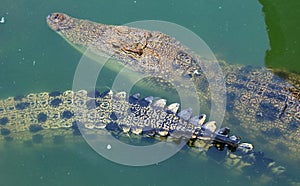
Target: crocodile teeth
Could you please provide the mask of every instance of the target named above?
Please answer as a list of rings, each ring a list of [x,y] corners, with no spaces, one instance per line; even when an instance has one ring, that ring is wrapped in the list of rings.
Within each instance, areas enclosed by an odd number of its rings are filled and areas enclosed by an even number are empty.
[[[217,125],[215,121],[210,121],[202,125],[202,128],[211,132],[212,133],[214,133],[216,131],[217,127]]]
[[[179,112],[178,115],[181,119],[185,120],[189,120],[192,114],[192,108],[188,108],[186,109],[185,109]]]
[[[157,101],[153,102],[152,106],[159,109],[163,109],[165,107],[166,103],[166,99],[158,99],[160,100],[155,100]]]
[[[175,112],[176,114],[178,110],[180,105],[179,103],[172,103],[174,104],[170,104],[166,109],[166,110],[171,112],[175,114]]]

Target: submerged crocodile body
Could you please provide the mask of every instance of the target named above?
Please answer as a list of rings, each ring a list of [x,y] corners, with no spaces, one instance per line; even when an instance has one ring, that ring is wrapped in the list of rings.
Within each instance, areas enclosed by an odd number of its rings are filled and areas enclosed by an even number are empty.
[[[82,90],[76,92],[69,90],[62,93],[58,91],[50,92],[44,92],[36,94],[32,93],[25,96],[10,97],[0,101],[0,142],[9,143],[14,142],[33,146],[41,144],[60,144],[67,141],[73,141],[75,137],[79,138],[83,129],[89,135],[95,135],[99,136],[112,135],[125,142],[133,143],[128,139],[137,139],[136,143],[141,143],[142,138],[147,145],[163,140],[170,143],[184,140],[190,148],[190,153],[196,155],[200,154],[204,157],[210,157],[222,163],[229,168],[234,168],[236,172],[240,173],[249,170],[251,170],[263,175],[262,179],[266,179],[266,177],[280,176],[286,178],[286,169],[269,158],[265,157],[263,153],[259,151],[255,151],[253,146],[248,143],[240,143],[240,138],[234,135],[230,135],[230,130],[227,126],[218,130],[215,121],[205,122],[206,118],[206,114],[201,114],[197,116],[192,116],[191,109],[186,109],[179,111],[179,103],[174,103],[166,106],[166,100],[155,98],[151,96],[142,98],[137,94],[127,97],[125,92],[114,93],[111,91],[106,91],[102,93],[95,91],[89,92]]]
[[[173,38],[160,32],[151,31],[123,26],[118,26],[106,25],[85,20],[76,19],[65,14],[55,13],[47,16],[47,22],[50,28],[57,32],[71,44],[85,48],[90,48],[96,53],[102,53],[112,56],[132,70],[137,72],[144,73],[148,72],[153,73],[159,72],[164,79],[175,82],[177,78],[186,77],[190,79],[196,86],[199,96],[209,104],[209,92],[211,89],[207,82],[207,75],[202,74],[202,68],[209,68],[210,61],[193,54],[192,51]],[[227,91],[226,118],[229,123],[234,122],[242,129],[246,129],[247,133],[252,141],[261,140],[260,146],[276,153],[284,159],[290,159],[299,160],[298,154],[300,147],[300,109],[299,102],[300,98],[299,79],[293,79],[294,83],[293,86],[288,83],[277,76],[268,69],[255,67],[236,65],[230,65],[225,62],[219,62],[223,72]],[[211,78],[219,79],[218,74],[213,74]],[[200,69],[199,63],[203,64]]]
[[[76,92],[69,90],[62,93],[58,91],[49,93],[45,92],[23,96],[10,97],[4,100],[0,100],[0,127],[2,141],[10,141],[15,140],[18,142],[34,141],[35,136],[43,135],[47,130],[72,128],[76,132],[77,127],[81,127],[97,131],[97,129],[104,129],[111,131],[129,133],[151,137],[159,136],[164,137],[170,136],[173,139],[179,139],[184,138],[188,140],[200,140],[211,141],[213,145],[219,148],[226,146],[229,150],[235,151],[240,145],[240,138],[236,136],[229,136],[229,128],[223,128],[217,131],[217,124],[213,121],[205,123],[206,115],[202,114],[192,117],[192,112],[191,108],[185,109],[178,113],[179,103],[173,103],[166,107],[166,99],[155,99],[151,96],[141,99],[139,98],[139,94],[135,94],[127,98],[126,92],[119,92],[115,94],[110,90],[102,93],[98,91],[93,91],[89,92],[82,90]],[[29,132],[33,135],[19,135],[23,132]]]
[[[237,152],[226,151],[224,156],[226,165],[230,167],[238,165],[242,169],[251,165],[261,166],[265,169],[271,170],[272,174],[283,173],[283,169],[272,161],[245,144],[240,145],[235,139],[228,136],[226,127],[217,131],[214,123],[210,122],[202,124],[201,117],[191,118],[191,111],[186,111],[184,116],[177,113],[178,105],[175,104],[165,108],[165,101],[155,101],[156,105],[150,104],[149,99],[138,100],[135,96],[127,103],[124,98],[124,93],[119,93],[115,96],[108,94],[98,100],[90,98],[86,92],[80,90],[78,94],[81,101],[72,100],[75,93],[71,91],[67,91],[61,94],[57,92],[50,93],[30,94],[24,97],[12,97],[0,101],[0,116],[1,137],[2,141],[9,141],[14,140],[29,143],[39,143],[44,138],[53,139],[54,142],[60,140],[62,136],[67,137],[73,134],[78,134],[78,123],[88,129],[108,129],[106,130],[93,130],[101,133],[105,131],[129,133],[150,136],[169,136],[168,139],[175,140],[182,137],[186,137],[186,132],[191,135],[188,143],[196,149],[211,149],[211,145],[223,150],[223,146],[235,147]],[[155,73],[159,71],[163,78],[174,82],[183,77],[196,84],[199,96],[209,104],[209,94],[210,88],[207,82],[207,77],[203,74],[198,62],[209,68],[209,62],[198,56],[193,55],[189,49],[171,37],[162,33],[121,26],[113,26],[77,19],[64,14],[56,13],[47,16],[47,24],[72,44],[87,48],[91,46],[93,51],[112,56],[134,71],[142,73],[147,72]],[[231,122],[235,121],[241,125],[236,127],[243,128],[253,142],[256,138],[263,141],[262,146],[282,153],[278,147],[289,150],[290,154],[284,154],[283,158],[291,157],[297,159],[300,145],[300,132],[299,83],[292,86],[264,68],[256,68],[247,66],[231,65],[221,62],[227,89],[227,110],[226,117]],[[85,113],[85,120],[75,119],[72,110],[72,104],[84,105],[89,110],[89,114]],[[144,120],[145,112],[149,112],[150,108],[152,114],[146,114],[151,120]],[[143,128],[149,125],[153,129],[143,133]],[[178,126],[182,126],[178,133],[172,131]],[[118,107],[110,108],[112,100]],[[208,134],[200,129],[210,128]],[[142,123],[141,127],[135,124],[136,120]],[[99,119],[102,120],[95,123],[86,120],[94,121]],[[96,118],[97,113],[102,115]],[[131,113],[125,112],[129,109]]]

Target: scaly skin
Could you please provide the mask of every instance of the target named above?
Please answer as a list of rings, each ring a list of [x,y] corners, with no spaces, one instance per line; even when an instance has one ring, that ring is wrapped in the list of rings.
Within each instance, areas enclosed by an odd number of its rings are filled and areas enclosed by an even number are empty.
[[[229,138],[229,133],[220,132],[216,132],[217,128],[215,122],[205,122],[205,115],[202,114],[193,118],[189,109],[178,112],[179,105],[176,103],[166,106],[166,100],[162,99],[153,99],[153,97],[147,97],[142,99],[136,94],[131,96],[127,99],[125,91],[113,94],[113,91],[99,92],[89,92],[81,90],[76,92],[68,91],[61,93],[57,91],[49,93],[45,92],[24,96],[10,97],[0,101],[0,143],[8,144],[12,142],[17,143],[36,146],[40,144],[59,144],[63,142],[69,142],[74,143],[76,136],[80,136],[80,131],[84,130],[86,135],[93,135],[104,136],[113,134],[125,142],[129,140],[128,135],[139,143],[142,137],[150,139],[148,143],[153,143],[154,140],[179,141],[184,136],[188,145],[193,148],[188,152],[195,156],[201,155],[203,157],[218,157],[217,161],[221,162],[227,167],[234,170],[239,173],[249,170],[257,171],[261,173],[261,179],[268,179],[274,176],[280,176],[286,178],[285,168],[276,164],[272,159],[267,158],[260,152],[254,151],[253,146],[247,143],[240,143]],[[236,144],[235,148],[230,145]],[[218,135],[214,139],[214,134]]]
[[[273,73],[265,68],[256,68],[247,66],[235,65],[230,65],[222,61],[220,64],[223,71],[227,89],[227,112],[226,114],[227,122],[231,123],[235,121],[249,136],[252,141],[260,139],[260,146],[276,153],[284,159],[290,159],[299,160],[300,134],[299,80],[296,79],[294,86],[281,79]],[[65,14],[57,13],[52,13],[47,18],[47,22],[50,28],[58,33],[69,42],[77,46],[85,48],[89,48],[96,53],[101,53],[112,56],[134,71],[142,73],[159,73],[164,79],[168,79],[171,82],[175,82],[183,76],[190,78],[190,81],[196,84],[199,95],[203,99],[209,103],[208,95],[210,89],[207,84],[206,78],[199,67],[200,62],[205,68],[209,68],[210,62],[196,55],[193,55],[192,51],[173,38],[160,32],[150,31],[122,26],[118,26],[106,25],[85,20],[73,18]],[[215,73],[212,77],[218,78]]]
[[[54,13],[47,17],[47,24],[62,36],[70,43],[77,46],[90,49],[94,52],[112,56],[134,71],[141,73],[159,74],[159,76],[173,83],[180,82],[183,77],[196,84],[198,93],[201,98],[210,103],[209,94],[210,88],[207,84],[207,76],[202,73],[199,63],[205,68],[210,68],[210,61],[194,55],[192,51],[171,37],[162,33],[120,26],[111,26],[73,18],[67,15]],[[286,148],[292,153],[282,155],[283,158],[292,158],[297,159],[296,153],[299,152],[299,122],[300,118],[299,97],[299,83],[294,87],[282,80],[266,69],[231,65],[221,62],[227,89],[227,109],[226,118],[237,121],[253,141],[257,138],[263,141],[265,147],[280,152],[277,147]],[[57,139],[61,136],[68,136],[72,133],[77,131],[72,114],[68,112],[71,105],[68,105],[68,95],[61,96],[64,106],[60,107],[60,102],[53,101],[53,105],[58,102],[59,106],[54,108],[48,104],[56,98],[49,98],[49,94],[33,94],[25,99],[34,99],[39,108],[24,105],[24,97],[16,101],[10,98],[1,102],[3,109],[1,115],[1,138],[7,141],[17,139],[22,142],[38,142],[45,138]],[[259,164],[276,174],[283,172],[282,168],[274,165],[274,162],[251,151],[244,152],[245,149],[238,149],[236,154],[228,151],[224,161],[227,166],[241,168]],[[83,120],[84,128],[105,128],[114,129],[115,125],[111,125],[105,121],[101,121],[102,125],[94,125]],[[100,111],[94,108],[95,112],[103,114],[104,118],[110,120],[111,110],[104,106]],[[117,113],[119,121],[118,125],[125,131],[120,124],[128,121],[129,115],[122,115],[124,109]],[[197,148],[207,146],[202,144],[203,139],[189,140],[190,145]],[[182,131],[195,132],[195,127],[188,122]],[[133,133],[140,134],[140,128],[134,125],[130,127]],[[162,133],[167,129],[162,126],[155,126]],[[47,112],[47,119],[44,123],[45,116],[35,113]],[[47,105],[42,106],[44,97]],[[6,123],[4,117],[11,117]],[[74,132],[66,128],[75,128]],[[207,147],[211,146],[210,139]],[[56,130],[43,130],[51,128]],[[221,76],[213,76],[217,79]],[[17,115],[13,119],[13,113]],[[152,112],[156,112],[156,107]],[[58,118],[55,116],[63,116]]]

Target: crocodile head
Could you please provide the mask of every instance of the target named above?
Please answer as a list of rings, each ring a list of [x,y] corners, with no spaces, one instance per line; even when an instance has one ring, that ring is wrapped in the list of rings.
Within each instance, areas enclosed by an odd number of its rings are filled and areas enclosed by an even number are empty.
[[[72,28],[76,25],[72,24],[71,17],[65,14],[61,13],[52,13],[47,16],[46,21],[49,27],[55,31],[59,31]]]
[[[177,63],[176,58],[178,51],[181,51],[186,48],[181,45],[175,38],[157,31],[152,31],[124,26],[105,25],[105,24],[93,22],[87,20],[77,19],[62,13],[52,13],[47,16],[46,20],[49,27],[60,35],[73,46],[83,52],[83,49],[91,49],[91,51],[97,55],[106,56],[111,56],[116,59],[122,64],[128,66],[131,70],[142,73],[149,72],[158,74],[165,77],[174,71],[186,70],[186,65],[190,66],[191,62],[195,66],[195,62],[188,59],[187,64]],[[169,75],[167,78],[171,78]]]

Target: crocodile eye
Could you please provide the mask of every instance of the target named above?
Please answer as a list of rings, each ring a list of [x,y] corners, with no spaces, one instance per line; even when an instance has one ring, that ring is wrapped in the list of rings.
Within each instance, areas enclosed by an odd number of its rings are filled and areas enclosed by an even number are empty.
[[[61,14],[59,14],[58,17],[59,20],[62,21],[65,19],[65,16]]]
[[[62,14],[55,14],[53,18],[54,22],[60,22],[64,20],[65,18],[66,17]]]

